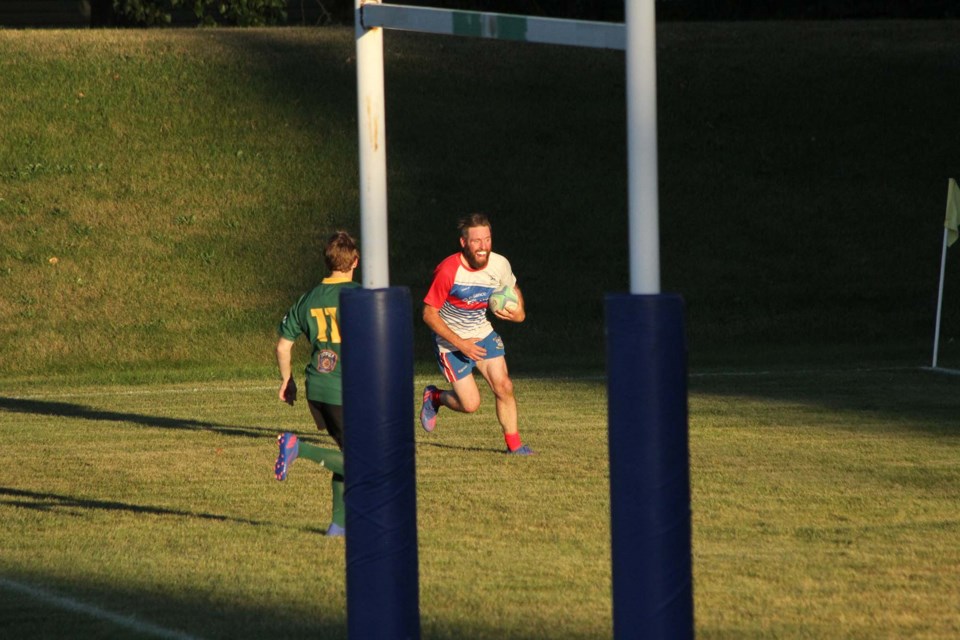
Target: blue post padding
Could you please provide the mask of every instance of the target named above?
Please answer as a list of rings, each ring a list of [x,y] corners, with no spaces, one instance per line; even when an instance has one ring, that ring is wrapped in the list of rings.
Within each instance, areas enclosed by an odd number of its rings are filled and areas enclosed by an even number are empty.
[[[682,299],[676,295],[639,295],[613,294],[606,296],[607,358],[614,638],[675,639],[693,638],[694,632],[693,612],[687,397],[687,360]]]
[[[344,447],[347,621],[349,639],[413,639],[420,638],[413,400],[413,338],[411,297],[408,289],[393,287],[384,289],[351,289],[341,292],[341,318],[344,418]]]

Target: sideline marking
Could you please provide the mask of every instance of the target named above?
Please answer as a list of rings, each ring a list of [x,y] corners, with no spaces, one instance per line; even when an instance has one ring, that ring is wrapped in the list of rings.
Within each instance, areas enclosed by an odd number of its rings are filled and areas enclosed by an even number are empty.
[[[216,392],[232,393],[254,391],[276,391],[277,385],[266,386],[258,382],[252,382],[247,384],[227,385],[213,382],[210,386],[188,385],[181,387],[151,388],[147,386],[140,389],[113,390],[109,389],[62,393],[54,392],[7,396],[12,399],[23,400],[52,398],[141,396],[171,394],[190,394]],[[960,370],[917,366],[881,366],[875,367],[783,369],[781,370],[728,370],[688,372],[688,378],[734,377],[763,377],[805,375],[838,375],[854,373],[873,373],[917,370],[939,373],[960,375]],[[521,374],[513,376],[516,380],[550,378],[557,381],[599,381],[607,379],[605,375],[563,376],[532,376]],[[436,376],[414,376],[415,387],[437,380]]]
[[[720,371],[693,373],[688,374],[690,378],[699,377],[756,377],[822,374],[835,375],[854,373],[873,373],[915,370],[919,367],[911,366],[890,366],[886,367],[826,368],[789,369],[775,370],[729,371]]]
[[[224,392],[229,393],[245,391],[264,391],[271,390],[276,391],[278,385],[264,386],[258,382],[250,385],[224,386],[219,385],[202,387],[194,386],[159,388],[151,388],[147,385],[142,389],[112,390],[108,388],[101,390],[60,393],[55,392],[23,395],[7,396],[13,399],[21,399],[26,400],[30,399],[114,396],[118,397],[127,396],[139,396],[169,394],[190,394],[214,392]]]
[[[929,367],[925,366],[920,368],[928,372],[947,375],[960,375],[960,370],[951,368],[935,367]]]
[[[164,628],[138,619],[131,615],[126,616],[115,613],[52,593],[45,590],[0,577],[0,588],[18,592],[33,598],[62,609],[87,615],[101,620],[105,620],[137,632],[175,640],[199,640],[199,638],[179,631]]]

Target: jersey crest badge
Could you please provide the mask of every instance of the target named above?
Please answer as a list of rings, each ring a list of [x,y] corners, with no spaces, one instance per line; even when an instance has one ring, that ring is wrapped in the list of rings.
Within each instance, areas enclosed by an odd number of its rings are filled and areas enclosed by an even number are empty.
[[[338,358],[337,353],[331,350],[322,350],[318,353],[317,360],[317,368],[320,373],[331,373],[336,369]]]

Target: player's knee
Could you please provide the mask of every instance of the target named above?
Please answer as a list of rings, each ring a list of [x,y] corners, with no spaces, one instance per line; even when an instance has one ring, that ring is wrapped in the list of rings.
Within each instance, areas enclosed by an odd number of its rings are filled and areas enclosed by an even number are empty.
[[[498,381],[493,387],[493,391],[496,396],[501,399],[512,397],[514,393],[514,389],[512,381],[510,378],[504,378]]]
[[[479,409],[480,405],[480,399],[478,398],[475,399],[471,398],[466,400],[462,399],[460,400],[461,408],[464,413],[474,413]]]

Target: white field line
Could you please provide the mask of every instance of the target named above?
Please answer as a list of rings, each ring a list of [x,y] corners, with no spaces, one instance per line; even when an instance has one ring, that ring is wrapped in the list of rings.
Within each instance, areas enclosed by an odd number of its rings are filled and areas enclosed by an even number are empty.
[[[139,389],[117,390],[106,389],[77,392],[58,393],[54,392],[48,393],[6,396],[13,399],[73,398],[80,397],[112,397],[193,394],[217,392],[230,393],[253,391],[277,391],[278,385],[265,386],[259,383],[247,385],[226,386],[220,385],[181,387],[157,388],[144,387]]]
[[[956,369],[937,367],[922,367],[922,369],[929,372],[947,375],[960,375],[960,370]]]
[[[56,608],[86,615],[100,620],[104,620],[139,633],[174,640],[198,640],[197,637],[179,631],[168,629],[139,620],[132,616],[126,616],[108,611],[79,601],[64,597],[36,587],[0,577],[0,589],[17,592]]]
[[[839,368],[824,368],[769,370],[737,371],[720,371],[691,373],[687,375],[692,378],[711,377],[763,377],[809,375],[845,375],[853,373],[874,373],[919,370],[925,369],[927,367],[913,366],[890,366],[885,367]]]
[[[121,390],[104,389],[77,392],[12,395],[6,396],[13,399],[35,399],[58,398],[143,396],[178,394],[224,393],[276,391],[277,384],[266,385],[255,383],[230,385],[216,384],[153,388],[149,387]],[[956,375],[960,375],[960,370],[938,368],[934,369],[923,366],[891,366],[885,367],[788,369],[778,370],[757,370],[689,372],[688,378],[759,377],[810,375],[845,375],[853,373],[874,373],[916,370]],[[604,375],[550,377],[554,382],[600,381],[607,379]],[[439,375],[429,377],[419,376],[414,379],[415,387],[430,383],[438,383]],[[519,375],[513,377],[519,380],[539,378],[543,376],[529,376]]]

